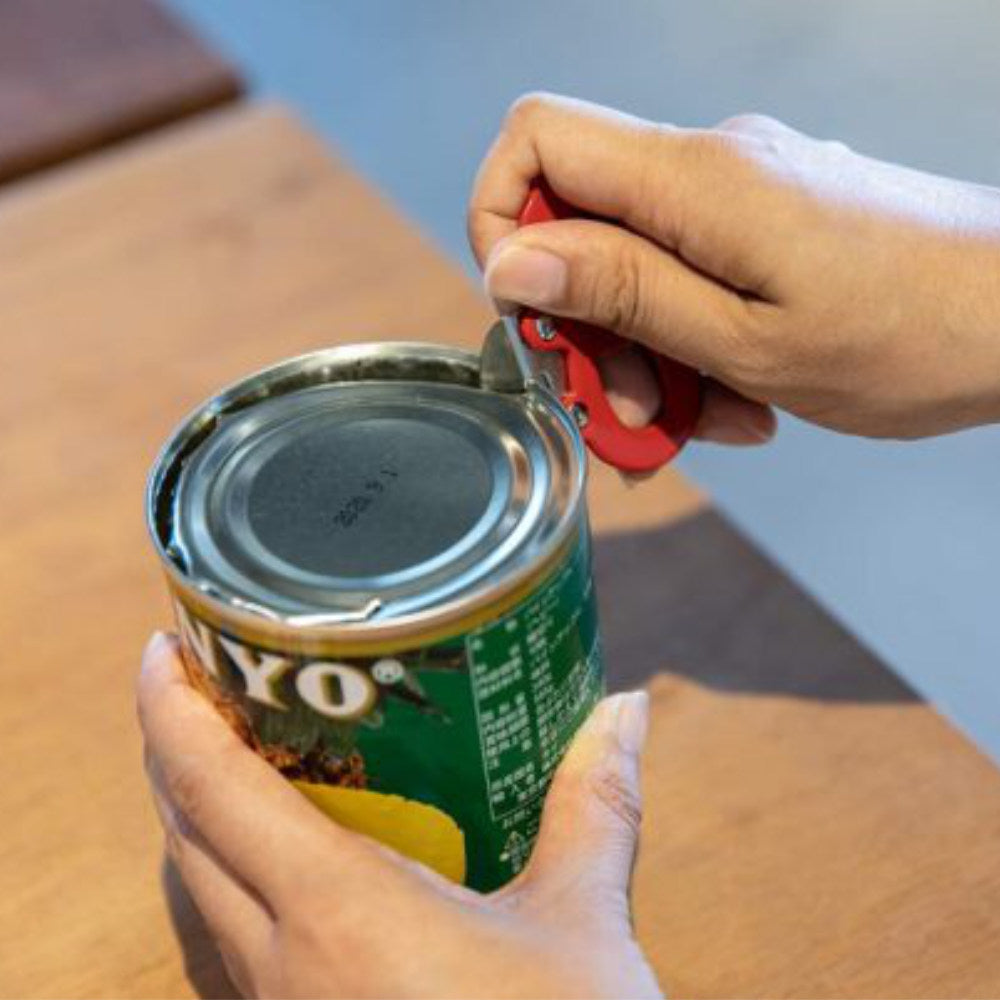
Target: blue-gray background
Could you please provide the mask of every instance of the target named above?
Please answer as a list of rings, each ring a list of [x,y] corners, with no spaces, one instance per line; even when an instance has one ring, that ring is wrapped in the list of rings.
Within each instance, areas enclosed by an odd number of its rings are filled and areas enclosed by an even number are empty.
[[[464,239],[464,206],[475,169],[510,101],[526,89],[546,89],[595,100],[655,119],[702,126],[744,110],[764,111],[810,133],[842,139],[861,151],[933,171],[1000,185],[1000,2],[983,0],[504,0],[173,0],[174,5],[241,64],[262,94],[287,100],[444,249],[474,272]],[[682,464],[755,539],[895,668],[1000,759],[1000,612],[996,572],[1000,562],[1000,427],[914,444],[877,443],[841,438],[783,417],[777,442],[767,449],[744,452],[700,445],[687,451]]]

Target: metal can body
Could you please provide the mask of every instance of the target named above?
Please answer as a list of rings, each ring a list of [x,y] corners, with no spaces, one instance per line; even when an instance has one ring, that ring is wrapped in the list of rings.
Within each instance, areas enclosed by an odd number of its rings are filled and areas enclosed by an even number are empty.
[[[278,366],[233,387],[189,418],[163,452],[151,477],[148,506],[151,530],[167,571],[189,674],[243,739],[333,819],[387,843],[457,881],[486,892],[502,885],[523,867],[535,838],[545,790],[567,744],[604,689],[582,482],[582,448],[573,426],[550,399],[505,401],[475,385],[475,356],[424,345],[336,350]],[[437,455],[451,478],[437,476]]]

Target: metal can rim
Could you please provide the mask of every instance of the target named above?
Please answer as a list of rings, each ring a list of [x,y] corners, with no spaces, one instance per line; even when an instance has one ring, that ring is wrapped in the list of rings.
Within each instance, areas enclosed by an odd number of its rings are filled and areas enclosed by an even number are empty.
[[[428,364],[460,384],[478,385],[479,354],[467,349],[414,341],[396,341],[340,345],[286,359],[232,382],[193,410],[177,425],[157,455],[146,483],[145,508],[147,529],[174,591],[225,625],[255,637],[264,644],[283,648],[292,636],[298,644],[306,635],[311,643],[349,645],[397,641],[413,634],[438,633],[502,603],[547,569],[575,532],[585,506],[583,501],[587,456],[577,428],[556,397],[543,386],[533,386],[527,391],[525,405],[541,407],[561,423],[575,460],[570,475],[572,496],[546,543],[534,556],[489,585],[415,612],[389,618],[321,624],[300,625],[280,613],[261,608],[241,607],[185,573],[168,550],[162,526],[164,491],[171,489],[167,478],[178,475],[185,456],[207,438],[220,418],[268,397],[270,390],[284,386],[278,394],[330,381],[333,370],[353,363],[368,364],[405,359],[417,366]],[[295,381],[305,373],[309,380]]]

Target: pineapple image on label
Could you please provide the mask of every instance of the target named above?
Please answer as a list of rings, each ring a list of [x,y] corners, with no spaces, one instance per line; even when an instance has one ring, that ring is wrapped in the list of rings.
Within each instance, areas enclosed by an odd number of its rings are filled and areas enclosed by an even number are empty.
[[[466,876],[465,836],[453,819],[440,809],[396,795],[294,780],[293,785],[327,816],[347,828],[370,837],[418,861],[452,881],[462,884]]]

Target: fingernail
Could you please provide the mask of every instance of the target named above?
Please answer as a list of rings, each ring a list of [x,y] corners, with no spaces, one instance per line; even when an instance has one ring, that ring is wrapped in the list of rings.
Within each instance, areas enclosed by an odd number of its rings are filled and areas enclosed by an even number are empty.
[[[634,473],[617,470],[619,479],[628,490],[632,490],[637,488],[651,479],[656,477],[660,470],[656,469],[650,471],[638,473]]]
[[[772,415],[767,414],[759,416],[744,416],[737,421],[711,423],[698,431],[698,436],[713,442],[725,445],[758,445],[770,441],[774,436],[776,429],[776,423]]]
[[[644,745],[648,729],[649,700],[646,691],[635,691],[615,696],[617,702],[616,723],[616,735],[621,746],[627,753],[635,755],[640,753]]]
[[[163,631],[155,631],[150,637],[145,648],[142,659],[143,666],[145,667],[169,650],[173,650],[174,646],[174,640],[169,634]]]
[[[487,292],[495,298],[504,299],[526,305],[544,308],[557,305],[563,300],[568,278],[568,267],[563,259],[547,251],[513,244],[497,248],[487,262],[484,277]]]
[[[166,632],[161,630],[157,630],[152,633],[147,642],[145,649],[145,655],[152,655],[169,642]]]
[[[776,423],[772,413],[765,411],[750,418],[743,422],[742,427],[749,438],[759,442],[767,442],[773,437],[776,430]]]

